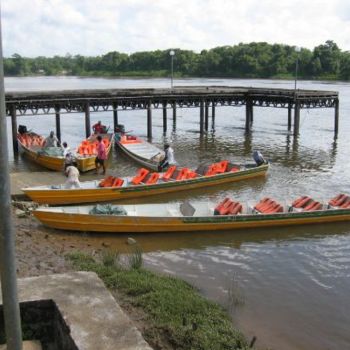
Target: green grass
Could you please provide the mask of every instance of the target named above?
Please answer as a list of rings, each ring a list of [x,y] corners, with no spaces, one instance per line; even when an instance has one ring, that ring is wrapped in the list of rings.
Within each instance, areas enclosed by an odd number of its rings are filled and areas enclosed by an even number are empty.
[[[116,290],[127,299],[130,304],[143,310],[147,316],[149,325],[144,335],[145,339],[152,344],[156,339],[165,338],[174,349],[195,350],[247,349],[248,345],[243,335],[233,328],[231,320],[222,307],[204,298],[189,284],[176,278],[156,274],[144,269],[138,264],[133,266],[129,263],[133,268],[128,269],[119,265],[111,264],[109,258],[107,265],[95,261],[92,257],[79,253],[67,255],[77,270],[94,271],[104,282],[108,289]],[[135,259],[139,262],[139,256]],[[134,253],[139,255],[139,251]]]

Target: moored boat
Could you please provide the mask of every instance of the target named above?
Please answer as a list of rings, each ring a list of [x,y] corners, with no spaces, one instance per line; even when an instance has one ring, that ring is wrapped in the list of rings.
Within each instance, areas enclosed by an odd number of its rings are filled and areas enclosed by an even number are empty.
[[[24,133],[18,133],[17,138],[20,148],[20,150],[23,154],[36,163],[51,170],[62,171],[64,170],[65,159],[63,149],[60,147],[44,147],[45,138],[44,137],[33,132],[26,132]],[[78,168],[82,173],[96,168],[95,163],[97,152],[97,141],[96,139],[98,135],[94,134],[87,139],[82,141],[74,155]],[[105,143],[107,155],[109,155],[112,145],[113,133],[108,133],[106,134],[100,134],[102,137],[102,141]]]
[[[106,149],[107,156],[108,156],[112,147],[112,143],[113,133],[106,133],[104,134],[94,134],[85,140],[78,146],[76,159],[78,168],[81,172],[85,172],[96,168],[95,161],[97,153],[97,143],[98,145],[97,136],[100,135],[102,138],[102,142],[104,142]]]
[[[140,137],[124,133],[121,133],[119,141],[116,141],[116,145],[128,156],[141,165],[149,169],[156,171],[158,170],[159,161],[164,157],[164,151],[163,151],[154,145],[141,138]]]
[[[124,205],[51,207],[39,208],[33,212],[36,218],[40,220],[44,225],[54,228],[66,230],[100,232],[112,232],[116,233],[129,232],[175,232],[229,230],[243,228],[283,226],[337,222],[350,220],[350,196],[340,195],[326,203],[316,201],[309,197],[304,196],[290,203],[282,204],[270,198],[265,198],[254,205],[246,204],[227,199],[217,205],[208,202],[186,203]],[[340,196],[345,196],[345,200],[342,204],[333,202]]]
[[[121,178],[110,176],[101,181],[89,181],[80,183],[82,188],[66,189],[64,185],[54,186],[41,186],[24,188],[22,189],[32,200],[42,204],[66,204],[89,203],[143,197],[199,188],[204,188],[210,186],[215,186],[223,184],[265,175],[268,171],[269,163],[258,166],[255,164],[233,164],[226,161],[199,166],[195,171],[187,168],[181,168],[174,166],[170,167],[166,172],[160,173],[152,173],[142,167],[135,176],[125,177]]]
[[[63,149],[60,147],[44,147],[45,138],[44,137],[33,132],[25,132],[23,133],[18,133],[17,138],[19,144],[19,148],[22,153],[31,160],[36,163],[42,166],[51,170],[62,171],[64,167],[64,163],[65,159],[63,155]]]

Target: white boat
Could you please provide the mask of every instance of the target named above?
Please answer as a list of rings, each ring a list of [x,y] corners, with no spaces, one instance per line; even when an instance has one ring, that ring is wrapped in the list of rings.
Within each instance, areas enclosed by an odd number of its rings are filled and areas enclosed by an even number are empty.
[[[134,135],[126,134],[122,134],[119,141],[116,141],[117,146],[127,155],[134,160],[143,166],[154,171],[157,171],[160,160],[164,158],[164,151],[160,149],[154,145],[139,137]]]

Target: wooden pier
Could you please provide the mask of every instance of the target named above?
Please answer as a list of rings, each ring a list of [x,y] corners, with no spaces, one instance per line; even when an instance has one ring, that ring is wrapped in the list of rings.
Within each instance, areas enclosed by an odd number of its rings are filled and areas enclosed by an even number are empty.
[[[265,107],[284,108],[288,109],[287,120],[288,131],[292,129],[292,110],[294,112],[293,135],[299,135],[300,119],[300,110],[312,108],[334,108],[334,131],[336,136],[339,128],[339,99],[338,92],[330,91],[254,88],[219,86],[189,86],[170,89],[157,88],[153,89],[117,89],[46,91],[32,92],[6,92],[6,112],[12,120],[13,151],[18,152],[17,135],[17,116],[30,115],[34,116],[55,114],[57,138],[61,138],[60,115],[68,113],[85,113],[85,122],[86,138],[91,134],[90,112],[98,112],[111,111],[113,115],[114,127],[118,124],[118,112],[125,110],[136,109],[146,110],[147,122],[147,132],[148,138],[152,138],[152,110],[162,108],[163,112],[163,132],[167,132],[167,115],[168,109],[172,110],[173,123],[176,123],[176,108],[199,107],[199,129],[201,133],[207,132],[209,127],[209,110],[211,106],[211,115],[213,124],[215,120],[216,107],[225,106],[246,106],[246,113],[245,128],[248,133],[252,126],[254,117],[253,112],[255,107]]]

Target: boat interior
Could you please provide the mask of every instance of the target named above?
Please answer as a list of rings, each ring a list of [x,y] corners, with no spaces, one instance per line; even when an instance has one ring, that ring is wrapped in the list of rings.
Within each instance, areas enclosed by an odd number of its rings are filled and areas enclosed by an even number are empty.
[[[171,166],[164,172],[151,172],[144,168],[140,168],[137,172],[135,176],[125,177],[118,178],[120,177],[109,176],[102,180],[85,181],[80,183],[81,187],[72,189],[73,190],[107,188],[124,188],[132,186],[160,184],[162,183],[169,182],[181,181],[208,176],[212,176],[221,174],[238,172],[257,167],[256,164],[238,164],[230,163],[226,161],[221,162],[215,163],[208,165],[200,165],[197,169],[193,170],[183,167]],[[59,185],[47,185],[34,187],[38,190],[53,189],[59,190],[66,189],[64,184]],[[34,188],[26,188],[29,190]]]
[[[119,215],[149,217],[206,217],[219,215],[224,216],[281,214],[319,211],[330,210],[339,210],[350,209],[350,196],[344,194],[340,194],[328,201],[317,201],[308,196],[302,196],[291,202],[287,202],[276,201],[268,197],[264,198],[257,203],[243,203],[226,198],[218,204],[206,202],[189,203],[191,202],[160,204],[116,205],[107,204],[105,205],[98,204],[98,205],[63,207],[54,207],[44,208],[41,210],[52,212],[59,212],[75,214],[92,214],[92,210],[101,209],[101,213],[106,215],[106,208],[112,213],[114,210],[121,214],[107,214],[108,215]]]

